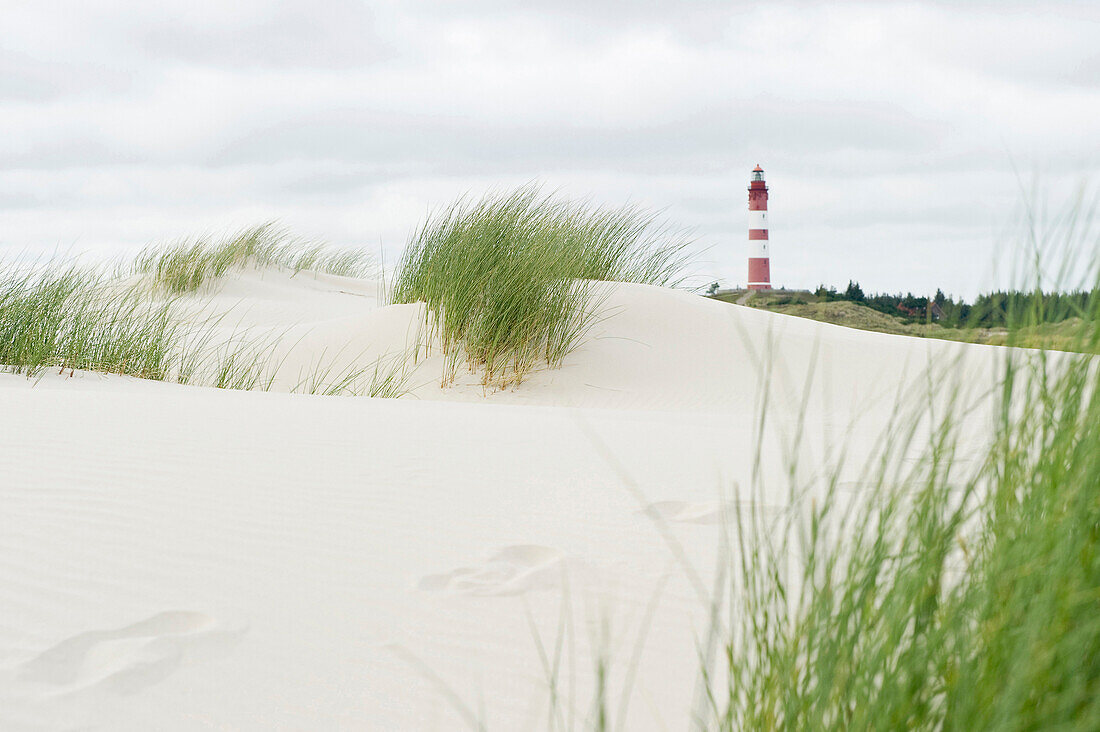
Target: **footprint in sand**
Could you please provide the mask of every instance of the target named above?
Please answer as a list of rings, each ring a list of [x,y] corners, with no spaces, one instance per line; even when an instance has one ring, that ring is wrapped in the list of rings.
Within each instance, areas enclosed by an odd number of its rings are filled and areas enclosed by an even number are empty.
[[[422,578],[418,584],[418,589],[430,591],[448,591],[473,595],[510,595],[523,593],[529,590],[552,587],[559,584],[564,567],[564,555],[556,549],[535,545],[513,545],[499,550],[480,565],[475,567],[462,567],[446,573],[429,575]]]
[[[182,663],[220,655],[229,650],[243,635],[246,629],[224,629],[203,613],[168,610],[122,628],[89,631],[67,638],[20,666],[17,673],[20,680],[52,686],[60,693],[96,688],[123,694],[133,693],[162,680],[174,672]]]

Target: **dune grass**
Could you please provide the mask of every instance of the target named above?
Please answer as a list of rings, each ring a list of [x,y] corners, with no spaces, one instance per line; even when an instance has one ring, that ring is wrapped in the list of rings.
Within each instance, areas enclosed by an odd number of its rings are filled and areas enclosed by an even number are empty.
[[[410,354],[401,352],[394,354],[384,354],[372,360],[365,361],[361,355],[340,365],[339,352],[330,358],[323,352],[308,371],[300,376],[299,381],[290,389],[291,393],[301,393],[328,396],[366,396],[382,398],[397,398],[409,392],[410,368]]]
[[[35,377],[47,369],[90,371],[219,388],[243,390],[271,390],[292,347],[284,348],[285,333],[219,335],[220,317],[192,322],[177,311],[180,296],[199,288],[205,278],[218,277],[249,262],[300,270],[319,269],[351,276],[366,273],[370,260],[357,252],[338,252],[311,245],[295,249],[296,241],[269,226],[260,226],[213,246],[201,245],[146,251],[135,265],[118,271],[153,272],[160,292],[152,291],[143,283],[109,275],[106,269],[57,263],[31,266],[6,261],[0,268],[0,369]],[[362,358],[345,364],[319,361],[311,372],[298,374],[289,391],[325,395],[397,397],[406,394],[409,375],[403,354],[361,363]]]
[[[187,331],[188,335],[178,345],[179,358],[170,378],[179,383],[234,390],[257,391],[282,390],[290,393],[329,396],[362,396],[382,398],[399,398],[409,393],[410,355],[406,353],[387,354],[367,360],[361,353],[356,357],[341,359],[339,352],[331,357],[323,353],[293,376],[287,372],[286,361],[299,342],[288,343],[286,331],[239,332],[214,341],[212,327],[220,319],[213,319]]]
[[[134,267],[137,272],[151,274],[156,285],[171,293],[180,294],[197,291],[207,281],[222,277],[228,272],[248,265],[281,267],[296,272],[311,271],[353,277],[363,277],[373,272],[373,260],[364,249],[333,249],[323,244],[311,243],[292,236],[286,230],[268,222],[218,240],[207,239],[187,240],[165,246],[155,246],[145,250],[137,257]]]
[[[77,267],[11,268],[0,274],[0,364],[19,373],[32,374],[49,367],[99,371],[159,380],[166,378],[173,365],[173,348],[180,328],[170,318],[171,302],[150,302],[131,289],[117,288],[108,293],[104,276],[95,270]]]
[[[394,303],[425,302],[431,331],[439,336],[448,363],[441,384],[453,383],[459,361],[464,360],[471,370],[481,372],[483,383],[502,386],[520,383],[540,362],[555,367],[580,341],[595,316],[596,281],[617,281],[664,285],[676,285],[685,261],[685,239],[658,223],[655,216],[635,208],[603,209],[544,196],[531,185],[506,194],[489,196],[476,203],[459,202],[427,220],[411,239],[401,261],[393,292]]]

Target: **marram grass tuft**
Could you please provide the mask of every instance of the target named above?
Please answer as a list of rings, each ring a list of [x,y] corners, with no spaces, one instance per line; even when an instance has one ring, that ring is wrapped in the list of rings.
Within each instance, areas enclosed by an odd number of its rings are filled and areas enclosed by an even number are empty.
[[[374,272],[372,258],[364,249],[333,249],[323,244],[310,243],[294,237],[271,222],[238,232],[220,241],[204,239],[180,242],[172,245],[151,247],[140,254],[134,264],[137,272],[151,274],[156,284],[170,293],[179,294],[197,291],[206,281],[223,277],[228,271],[249,265],[282,267],[296,272],[309,271],[361,278]]]
[[[676,285],[686,260],[686,239],[658,223],[655,216],[635,208],[603,209],[542,196],[536,187],[526,187],[506,194],[487,197],[476,203],[459,202],[427,220],[413,236],[403,255],[394,287],[393,300],[398,303],[425,302],[432,332],[440,337],[448,365],[441,384],[452,383],[460,360],[482,375],[483,383],[503,387],[521,382],[540,362],[555,367],[578,344],[595,317],[600,281],[622,281],[667,286]]]

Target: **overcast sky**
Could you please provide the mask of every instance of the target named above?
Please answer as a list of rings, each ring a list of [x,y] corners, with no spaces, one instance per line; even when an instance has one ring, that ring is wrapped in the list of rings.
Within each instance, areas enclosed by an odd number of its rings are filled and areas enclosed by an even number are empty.
[[[1100,2],[831,3],[560,0],[544,3],[497,0],[360,2],[338,0],[138,2],[0,2],[0,255],[60,250],[106,256],[134,251],[147,243],[278,219],[300,234],[343,245],[383,246],[391,262],[425,213],[460,196],[535,181],[568,194],[614,205],[632,202],[663,210],[670,220],[693,231],[704,254],[697,271],[730,285],[745,282],[747,183],[753,165],[762,164],[769,183],[773,282],[797,288],[859,280],[868,291],[943,289],[970,297],[1010,263],[1024,187],[1061,208],[1079,185],[1100,183]]]

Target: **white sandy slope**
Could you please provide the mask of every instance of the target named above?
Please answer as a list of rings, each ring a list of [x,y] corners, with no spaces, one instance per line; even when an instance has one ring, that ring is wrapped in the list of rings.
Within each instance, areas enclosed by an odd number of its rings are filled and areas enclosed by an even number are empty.
[[[843,491],[861,501],[860,459],[897,419],[899,394],[931,391],[939,408],[951,397],[946,374],[965,373],[972,400],[992,381],[1004,350],[868,333],[713,302],[688,293],[618,284],[608,290],[603,319],[561,369],[539,372],[518,389],[487,393],[472,376],[450,390],[439,389],[440,356],[422,359],[410,377],[413,394],[397,400],[218,390],[95,375],[0,376],[0,729],[464,729],[584,729],[591,720],[597,658],[609,660],[608,711],[616,729],[686,729],[699,702],[697,644],[706,630],[706,605],[731,499],[754,497],[773,513],[787,504],[786,464],[797,456],[800,483],[809,486],[847,446]],[[278,330],[295,347],[282,354],[276,389],[289,390],[320,360],[400,353],[415,340],[424,314],[417,305],[380,307],[376,283],[253,271],[219,285],[212,301],[226,329]],[[979,449],[989,414],[978,408],[970,431]],[[806,435],[796,449],[793,436],[801,422]]]

